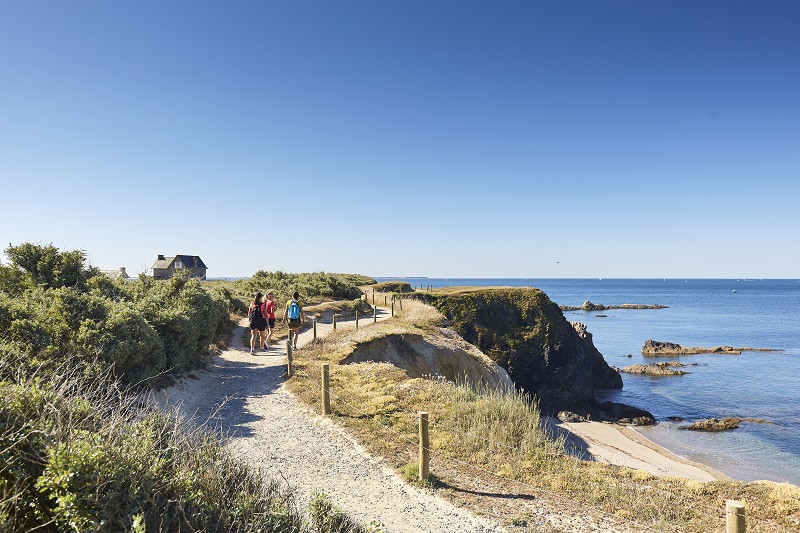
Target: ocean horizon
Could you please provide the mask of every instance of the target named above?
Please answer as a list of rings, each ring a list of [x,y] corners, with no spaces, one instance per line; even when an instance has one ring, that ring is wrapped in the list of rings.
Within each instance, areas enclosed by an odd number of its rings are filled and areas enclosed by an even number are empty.
[[[623,390],[599,391],[597,399],[624,402],[653,412],[658,423],[652,428],[635,428],[650,440],[685,458],[706,464],[738,480],[750,481],[763,479],[800,485],[800,387],[797,380],[800,375],[800,323],[795,319],[800,305],[800,279],[615,278],[465,278],[381,277],[377,280],[404,280],[417,288],[459,286],[530,286],[543,290],[557,305],[580,306],[586,300],[604,305],[635,304],[660,304],[668,308],[639,310],[565,311],[567,320],[586,323],[595,345],[610,365],[618,367],[679,359],[690,373],[682,376],[647,376],[623,373]],[[678,343],[684,346],[710,347],[723,345],[775,349],[775,353],[747,351],[739,355],[704,354],[652,358],[640,354],[646,339]],[[765,419],[766,423],[744,423],[736,430],[713,433],[688,431],[679,429],[693,420],[730,417]]]

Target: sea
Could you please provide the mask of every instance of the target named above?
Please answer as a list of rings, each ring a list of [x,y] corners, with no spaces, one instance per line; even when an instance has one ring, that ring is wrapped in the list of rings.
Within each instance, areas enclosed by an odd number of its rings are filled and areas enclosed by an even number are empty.
[[[767,480],[800,484],[800,312],[800,280],[762,279],[597,279],[380,278],[407,281],[414,287],[487,286],[531,286],[542,290],[558,305],[581,306],[585,300],[609,306],[626,303],[666,305],[667,309],[586,311],[564,312],[569,321],[586,323],[595,345],[610,365],[619,367],[680,359],[689,375],[677,376],[648,376],[623,373],[623,389],[598,393],[598,399],[625,403],[651,411],[658,421],[654,427],[636,429],[644,436],[684,458],[704,463],[740,481]],[[704,354],[655,358],[642,356],[641,351],[646,339],[703,347],[727,346],[772,348],[775,352],[745,351],[740,355]],[[767,423],[742,423],[738,429],[714,433],[690,431],[679,429],[694,420],[730,417],[763,419]],[[673,421],[669,417],[680,417],[683,421]]]

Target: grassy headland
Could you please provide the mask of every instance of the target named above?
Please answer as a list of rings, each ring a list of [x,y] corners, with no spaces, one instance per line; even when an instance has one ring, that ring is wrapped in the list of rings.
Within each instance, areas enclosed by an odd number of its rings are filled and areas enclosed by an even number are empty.
[[[356,350],[390,335],[442,336],[439,328],[446,319],[439,311],[419,301],[406,301],[394,320],[365,325],[362,329],[342,328],[295,354],[298,371],[287,385],[316,410],[320,408],[320,362],[330,362],[333,417],[351,431],[371,452],[383,456],[401,472],[413,474],[417,455],[417,412],[429,411],[431,423],[432,471],[437,491],[480,512],[508,517],[509,525],[527,523],[525,501],[531,497],[560,502],[571,512],[584,513],[598,509],[633,527],[661,531],[717,531],[723,528],[726,499],[740,499],[747,505],[749,531],[792,531],[800,527],[800,489],[787,484],[722,481],[701,483],[682,479],[657,477],[641,471],[581,460],[567,454],[561,441],[554,441],[541,429],[538,406],[528,395],[457,384],[439,379],[411,378],[405,370],[391,364],[370,362],[342,364]]]

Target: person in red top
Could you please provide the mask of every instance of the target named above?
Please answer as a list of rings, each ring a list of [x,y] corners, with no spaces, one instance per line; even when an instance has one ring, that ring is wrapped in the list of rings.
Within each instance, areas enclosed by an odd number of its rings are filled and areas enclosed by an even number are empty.
[[[268,292],[265,306],[267,321],[267,333],[265,343],[265,350],[269,350],[269,343],[274,329],[276,317],[275,316],[275,312],[277,308],[277,305],[274,301],[274,292]]]
[[[264,349],[265,337],[266,333],[265,330],[268,322],[265,316],[266,306],[262,300],[263,296],[261,292],[256,292],[254,298],[249,307],[248,313],[249,325],[251,330],[250,353],[254,354],[258,343],[261,349]]]

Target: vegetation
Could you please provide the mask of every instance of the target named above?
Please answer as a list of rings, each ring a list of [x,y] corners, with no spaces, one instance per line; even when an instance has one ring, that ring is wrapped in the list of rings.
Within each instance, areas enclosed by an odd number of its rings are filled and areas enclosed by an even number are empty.
[[[331,388],[333,415],[372,452],[381,455],[406,476],[412,475],[417,452],[417,412],[430,412],[432,465],[439,493],[477,508],[480,512],[492,514],[492,507],[498,507],[497,516],[523,516],[528,510],[521,502],[530,497],[555,503],[560,509],[571,505],[570,512],[589,514],[599,509],[632,528],[665,531],[717,531],[723,528],[726,499],[737,499],[747,503],[748,531],[790,531],[800,529],[800,488],[785,484],[721,481],[702,483],[682,479],[657,477],[641,471],[580,460],[568,454],[561,441],[549,437],[542,427],[536,402],[523,393],[505,393],[489,388],[474,388],[437,379],[410,379],[405,371],[386,363],[364,363],[340,365],[356,347],[387,335],[400,334],[435,335],[444,317],[436,309],[417,301],[406,301],[394,320],[372,324],[368,322],[358,331],[343,327],[295,355],[296,372],[288,386],[315,409],[319,409],[320,362],[331,362]],[[499,498],[487,498],[486,493],[505,495]]]
[[[279,271],[273,272],[259,270],[251,278],[238,282],[241,297],[247,301],[251,300],[254,293],[258,290],[265,294],[269,291],[275,292],[277,302],[286,302],[291,296],[292,292],[298,291],[305,306],[330,300],[353,300],[359,298],[362,293],[359,286],[375,283],[374,279],[364,276],[353,274],[310,273],[292,274]]]
[[[409,283],[405,282],[397,281],[387,281],[385,282],[377,283],[369,287],[377,292],[407,293],[411,293],[415,291],[414,290]]]
[[[144,276],[135,281],[110,280],[88,265],[83,251],[60,252],[56,247],[27,244],[7,247],[8,265],[0,264],[0,531],[221,531],[367,531],[332,507],[318,504],[313,512],[317,526],[302,520],[290,495],[233,459],[217,436],[184,425],[177,413],[163,414],[140,395],[131,395],[130,386],[170,369],[185,370],[206,363],[212,343],[223,343],[232,329],[231,315],[246,311],[239,284],[180,278],[160,282]]]

